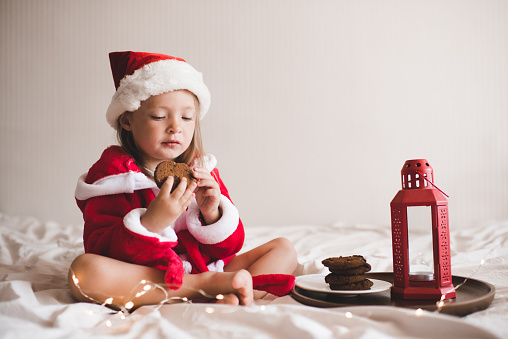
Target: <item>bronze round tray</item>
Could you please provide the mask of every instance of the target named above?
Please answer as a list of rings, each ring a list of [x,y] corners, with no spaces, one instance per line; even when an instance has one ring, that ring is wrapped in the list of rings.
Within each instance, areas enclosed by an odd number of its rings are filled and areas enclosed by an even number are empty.
[[[414,309],[419,308],[430,311],[435,311],[438,309],[436,301],[430,300],[400,300],[391,298],[390,290],[377,293],[367,294],[362,294],[352,297],[344,297],[340,295],[320,292],[309,291],[295,286],[291,292],[292,297],[299,302],[310,306],[323,307],[368,306],[393,306]],[[467,281],[456,290],[456,298],[447,300],[441,308],[440,312],[453,315],[464,316],[471,313],[485,309],[489,306],[493,299],[495,294],[495,287],[488,283],[479,280],[468,278]],[[393,284],[393,273],[389,272],[375,272],[366,274],[370,278],[387,281]],[[458,276],[452,276],[452,285],[457,286],[463,283],[466,278]]]

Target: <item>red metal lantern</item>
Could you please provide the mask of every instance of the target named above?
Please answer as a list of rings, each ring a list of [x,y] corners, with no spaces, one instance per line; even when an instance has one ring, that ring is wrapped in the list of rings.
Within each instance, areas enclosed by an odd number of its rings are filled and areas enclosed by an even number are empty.
[[[394,283],[392,289],[392,297],[402,299],[426,299],[441,300],[456,297],[455,290],[452,284],[450,257],[448,202],[445,194],[433,184],[433,169],[425,159],[407,160],[401,170],[402,182],[402,188],[391,201],[391,216],[392,236]],[[429,216],[428,223],[424,231],[431,235],[430,256],[432,263],[428,271],[422,271],[416,267],[418,263],[410,262],[410,248],[411,244],[409,240],[411,222],[408,218],[410,214],[408,210],[413,210],[416,206],[428,211]]]

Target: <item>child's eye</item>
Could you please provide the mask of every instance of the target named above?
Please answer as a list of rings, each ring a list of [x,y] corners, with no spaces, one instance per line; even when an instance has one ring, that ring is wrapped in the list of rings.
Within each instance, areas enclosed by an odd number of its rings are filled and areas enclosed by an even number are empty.
[[[181,118],[185,121],[192,121],[193,119],[193,117],[188,117],[184,116]]]
[[[166,117],[164,116],[151,116],[151,119],[154,120],[158,121],[163,119]]]

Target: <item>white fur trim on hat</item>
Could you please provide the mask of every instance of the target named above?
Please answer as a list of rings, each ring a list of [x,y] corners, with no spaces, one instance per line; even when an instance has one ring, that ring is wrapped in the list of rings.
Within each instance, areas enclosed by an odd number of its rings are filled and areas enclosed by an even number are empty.
[[[203,118],[210,106],[211,102],[211,96],[209,91],[203,81],[202,73],[199,72],[186,62],[174,59],[168,59],[150,63],[138,69],[131,75],[126,76],[122,79],[118,88],[113,97],[106,114],[106,118],[110,126],[116,129],[118,126],[117,121],[120,115],[127,111],[131,112],[137,110],[140,106],[141,102],[147,99],[151,96],[157,95],[177,90],[188,90],[197,96],[200,106],[200,118]]]

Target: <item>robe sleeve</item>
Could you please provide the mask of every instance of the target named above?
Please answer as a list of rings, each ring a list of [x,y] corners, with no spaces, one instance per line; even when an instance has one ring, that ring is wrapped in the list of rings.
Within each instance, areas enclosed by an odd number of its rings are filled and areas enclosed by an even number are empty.
[[[145,206],[153,199],[153,194],[150,189],[144,189],[136,192],[93,197],[85,201],[77,201],[82,209],[85,223],[84,238],[85,252],[97,254],[132,263],[165,269],[168,261],[174,260],[176,255],[173,250],[177,243],[176,234],[170,224],[161,235],[149,231],[141,225],[140,219],[146,210]]]
[[[244,228],[237,209],[232,202],[227,189],[220,177],[219,172],[216,168],[210,173],[219,184],[221,192],[221,201],[219,207],[221,211],[221,217],[216,223],[208,225],[204,225],[197,203],[194,200],[189,207],[186,218],[186,224],[181,226],[180,229],[187,229],[192,236],[199,242],[199,251],[206,256],[212,261],[215,259],[223,259],[231,256],[240,251],[243,245],[245,236]],[[179,228],[177,225],[177,233]]]

